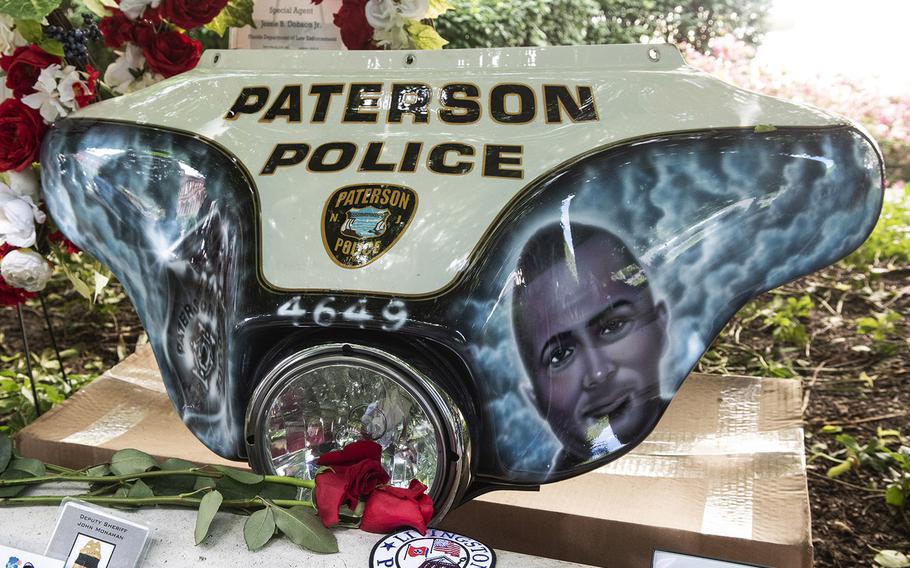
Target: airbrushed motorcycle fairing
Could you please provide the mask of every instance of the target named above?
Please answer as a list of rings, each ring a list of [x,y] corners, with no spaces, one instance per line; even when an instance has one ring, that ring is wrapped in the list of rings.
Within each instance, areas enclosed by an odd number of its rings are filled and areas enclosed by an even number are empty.
[[[630,450],[650,432],[689,371],[737,309],[763,291],[832,263],[859,246],[875,224],[882,201],[882,165],[875,144],[844,119],[730,87],[686,67],[671,47],[619,46],[418,53],[410,59],[394,53],[284,53],[242,52],[208,52],[200,69],[138,93],[103,103],[57,124],[46,140],[42,158],[46,198],[55,221],[72,241],[105,262],[122,281],[146,327],[170,395],[186,424],[206,445],[224,457],[250,460],[259,468],[310,477],[316,456],[356,437],[369,436],[386,447],[387,465],[429,483],[441,512],[489,486],[538,484],[586,472]]]

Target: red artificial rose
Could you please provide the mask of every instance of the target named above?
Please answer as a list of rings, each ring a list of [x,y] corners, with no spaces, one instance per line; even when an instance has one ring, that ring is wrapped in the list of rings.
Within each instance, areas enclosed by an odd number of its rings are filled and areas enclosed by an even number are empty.
[[[46,126],[38,111],[27,106],[17,99],[11,98],[0,103],[0,171],[6,171],[11,170],[22,171],[38,159],[41,140],[46,130]]]
[[[112,15],[102,18],[98,25],[104,40],[105,45],[111,48],[120,48],[127,42],[133,40],[133,30],[135,23],[119,10],[114,10]]]
[[[7,74],[6,85],[13,93],[18,99],[35,92],[34,86],[42,69],[54,64],[61,64],[61,58],[48,53],[36,45],[30,44],[17,48],[12,55],[0,57],[0,67]]]
[[[332,468],[316,476],[315,499],[319,516],[325,526],[333,526],[339,522],[339,510],[343,502],[351,508],[356,508],[360,498],[371,494],[379,485],[388,483],[389,477],[381,465],[381,447],[373,441],[361,440],[350,444],[341,450],[327,453],[320,457],[316,464]]]
[[[151,70],[166,77],[170,77],[189,70],[195,67],[200,57],[202,49],[201,42],[194,40],[179,32],[170,31],[154,35],[154,39],[142,47],[148,65]]]
[[[205,25],[215,18],[227,6],[228,0],[163,0],[160,6],[161,17],[178,26],[185,29],[190,29]]]
[[[366,503],[360,527],[363,531],[386,534],[404,527],[416,529],[422,534],[426,533],[427,523],[433,518],[433,502],[425,492],[427,487],[414,478],[407,489],[390,486],[377,487],[371,494]]]
[[[343,42],[348,49],[355,50],[361,50],[370,49],[375,47],[372,41],[374,30],[367,20],[365,13],[365,6],[368,0],[343,0],[342,5],[338,12],[334,14],[333,22],[340,30],[340,34]]]
[[[132,31],[132,39],[135,44],[144,49],[152,46],[156,38],[157,33],[156,24],[147,19],[143,19],[136,22]]]

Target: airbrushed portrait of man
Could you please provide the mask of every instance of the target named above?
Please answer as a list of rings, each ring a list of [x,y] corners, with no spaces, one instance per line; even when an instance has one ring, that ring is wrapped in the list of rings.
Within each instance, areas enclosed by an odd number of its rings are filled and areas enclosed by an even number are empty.
[[[619,449],[653,427],[661,409],[659,368],[666,341],[667,312],[664,302],[655,303],[646,274],[625,244],[616,235],[597,227],[575,223],[565,227],[556,222],[537,231],[526,243],[518,259],[512,303],[512,324],[520,356],[532,384],[539,411],[564,447],[556,467],[561,469],[600,458]]]

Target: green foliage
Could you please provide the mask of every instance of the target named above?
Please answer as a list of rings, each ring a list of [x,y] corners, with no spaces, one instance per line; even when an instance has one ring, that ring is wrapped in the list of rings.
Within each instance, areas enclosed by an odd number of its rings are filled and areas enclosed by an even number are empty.
[[[223,497],[217,490],[206,493],[200,503],[194,533],[195,544],[198,545],[206,538],[210,529],[211,523],[220,507],[223,501]]]
[[[858,268],[865,268],[870,265],[879,264],[885,265],[910,263],[910,183],[890,188],[886,192],[886,199],[883,205],[882,213],[874,230],[865,243],[846,259],[846,263]]]
[[[62,0],[0,0],[0,13],[9,15],[16,19],[41,21],[54,10],[62,4]]]
[[[764,19],[770,4],[769,0],[509,0],[489,1],[477,0],[453,0],[454,9],[437,19],[437,29],[455,48],[627,43],[635,43],[648,40],[689,43],[702,52],[706,49],[708,40],[718,35],[731,34],[750,43],[757,43],[764,29]]]
[[[252,18],[253,4],[253,0],[230,0],[221,13],[205,26],[205,28],[214,32],[222,38],[229,27],[255,26]]]
[[[274,535],[276,527],[274,514],[270,506],[255,512],[249,517],[244,525],[243,533],[245,541],[249,550],[257,550],[263,547],[271,538]]]
[[[889,338],[895,335],[895,324],[901,320],[901,314],[891,310],[887,310],[884,312],[873,312],[871,317],[868,316],[857,319],[856,324],[857,333],[868,336],[872,339],[873,345],[873,350],[880,355],[889,356],[893,355],[900,348],[900,343],[890,341]]]
[[[808,334],[803,320],[809,316],[815,305],[807,294],[798,298],[790,297],[785,299],[777,295],[760,313],[764,318],[764,325],[770,327],[775,340],[799,346],[805,345],[808,340]]]
[[[140,473],[147,471],[156,466],[156,461],[149,455],[136,449],[125,449],[117,452],[111,457],[111,471],[116,475],[124,475]]]
[[[323,553],[334,553],[338,551],[337,541],[334,535],[325,527],[312,509],[307,507],[296,506],[289,509],[284,509],[270,504],[270,509],[272,509],[277,527],[293,542],[298,545],[313,551]]]
[[[36,414],[24,355],[19,353],[9,356],[0,355],[0,412],[0,431],[17,431],[35,419]],[[60,364],[52,350],[48,349],[40,353],[32,352],[32,371],[35,378],[40,407],[43,412],[60,403],[90,381],[97,375],[67,373],[72,387],[64,382],[60,370]],[[79,354],[74,350],[70,349],[60,352],[64,361]]]

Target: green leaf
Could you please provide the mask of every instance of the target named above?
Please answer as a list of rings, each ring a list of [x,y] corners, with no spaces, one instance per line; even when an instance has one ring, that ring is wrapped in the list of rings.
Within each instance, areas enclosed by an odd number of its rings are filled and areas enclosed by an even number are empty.
[[[264,476],[250,472],[220,465],[215,465],[214,468],[225,476],[240,483],[250,485],[254,485],[264,481]]]
[[[12,444],[10,438],[5,434],[0,434],[0,472],[4,471],[6,470],[12,456]]]
[[[828,478],[835,478],[851,470],[853,466],[853,462],[850,460],[845,460],[839,464],[828,469],[827,474]]]
[[[62,0],[0,0],[0,13],[6,14],[16,19],[43,21],[46,16],[61,5]]]
[[[777,130],[776,126],[768,124],[759,124],[754,127],[754,133],[762,133],[773,132]]]
[[[247,520],[244,526],[244,538],[249,550],[257,550],[263,547],[273,535],[276,527],[275,522],[274,515],[271,508],[267,507],[253,513]]]
[[[279,529],[294,543],[315,552],[326,553],[333,553],[338,552],[337,540],[333,534],[324,526],[313,510],[307,507],[299,506],[287,509],[277,506],[270,507],[274,514],[275,521]]]
[[[229,27],[255,26],[252,16],[254,0],[230,0],[224,9],[210,22],[203,27],[214,32],[222,37]]]
[[[269,483],[264,483],[259,486],[258,495],[269,500],[298,500],[298,488],[290,485]]]
[[[228,477],[223,477],[215,481],[215,486],[222,494],[226,500],[246,500],[254,498],[258,496],[262,486],[258,484],[252,485],[240,483]]]
[[[196,545],[201,544],[208,534],[212,522],[223,501],[223,496],[216,490],[204,495],[200,503],[196,521],[194,536]]]
[[[888,504],[897,507],[903,507],[905,500],[905,494],[901,487],[897,485],[890,485],[885,492],[885,499]]]
[[[152,457],[145,453],[135,449],[127,449],[116,452],[112,457],[111,462],[111,471],[116,475],[128,475],[145,472],[155,466],[156,462]]]
[[[102,464],[93,467],[85,471],[85,475],[92,477],[102,477],[110,475],[111,471],[109,464]]]
[[[24,479],[32,477],[29,473],[20,470],[8,469],[0,475],[0,480],[5,480]],[[26,485],[15,485],[17,486],[0,487],[0,498],[13,497],[24,491],[27,487]]]
[[[151,488],[142,480],[138,479],[131,486],[127,494],[128,497],[137,499],[154,497],[155,495]]]
[[[212,478],[201,477],[197,477],[193,487],[193,491],[197,491],[206,488],[216,488],[216,480]]]
[[[55,39],[45,38],[38,45],[45,51],[50,54],[55,55],[62,58],[64,57],[64,47],[62,43]]]
[[[31,474],[32,477],[42,477],[46,475],[46,469],[44,463],[39,460],[30,458],[19,458],[11,461],[9,465],[9,469],[13,469],[25,472]]]
[[[147,483],[152,488],[156,495],[177,495],[188,492],[196,489],[195,485],[198,477],[193,475],[170,475],[149,479]],[[191,470],[197,468],[197,465],[184,460],[173,458],[169,458],[160,464],[160,469],[166,471],[170,471]],[[214,482],[209,486],[214,488]]]
[[[905,568],[910,567],[910,560],[902,553],[891,550],[882,550],[874,557],[874,561],[881,566],[888,568]]]
[[[433,27],[411,19],[405,26],[405,29],[409,35],[411,43],[414,49],[427,50],[439,50],[449,42],[441,37]]]
[[[17,20],[15,23],[15,29],[22,35],[24,39],[30,43],[39,43],[43,36],[42,26],[41,26],[40,22],[33,20]]]
[[[102,18],[110,15],[110,9],[105,3],[100,0],[83,0],[84,5],[97,16]]]
[[[425,18],[434,19],[441,15],[449,10],[454,8],[448,0],[429,0],[429,6]]]

